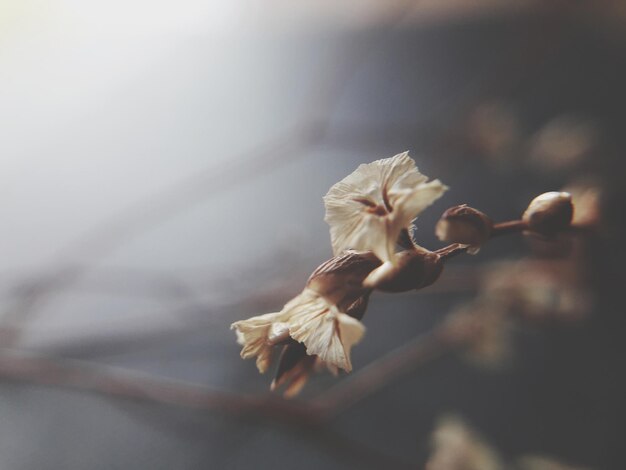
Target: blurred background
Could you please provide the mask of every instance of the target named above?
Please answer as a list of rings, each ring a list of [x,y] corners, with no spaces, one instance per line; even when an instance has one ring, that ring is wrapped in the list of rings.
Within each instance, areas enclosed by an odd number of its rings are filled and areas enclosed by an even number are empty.
[[[622,1],[568,2],[473,0],[372,1],[152,1],[0,0],[0,469],[390,468],[467,469],[625,469],[624,301],[625,169],[626,6]],[[321,196],[360,163],[391,156],[408,149],[422,172],[447,184],[452,189],[418,219],[417,242],[431,249],[440,248],[433,227],[446,207],[467,202],[499,221],[519,218],[531,198],[544,191],[567,189],[575,196],[577,232],[549,242],[518,235],[492,240],[478,255],[454,258],[438,283],[423,291],[398,295],[374,294],[364,321],[368,336],[354,350],[352,376],[315,375],[299,397],[288,402],[268,392],[271,376],[259,376],[252,361],[241,361],[231,322],[278,309],[301,290],[311,270],[332,255]]]

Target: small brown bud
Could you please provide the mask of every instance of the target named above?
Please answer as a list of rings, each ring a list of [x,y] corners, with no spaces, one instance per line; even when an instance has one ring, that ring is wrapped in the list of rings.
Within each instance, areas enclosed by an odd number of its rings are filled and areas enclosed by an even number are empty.
[[[325,298],[328,302],[337,306],[341,312],[345,312],[361,297],[367,292],[368,287],[363,285],[364,279],[374,270],[381,265],[381,261],[371,252],[361,252],[347,251],[340,255],[332,258],[319,266],[311,275],[305,286]]]
[[[565,192],[548,192],[540,195],[533,199],[524,213],[521,219],[527,224],[528,230],[544,235],[548,236],[552,235],[569,227],[573,216],[573,207],[571,195]]]
[[[493,227],[493,222],[487,215],[475,209],[464,204],[450,208],[444,212],[437,224],[435,232],[439,240],[450,243],[459,243],[472,246],[468,251],[472,254],[477,252],[479,247],[489,239],[491,235]]]
[[[386,292],[404,292],[425,287],[435,282],[441,274],[443,267],[443,263],[439,255],[422,248],[418,247],[414,250],[408,250],[400,252],[396,254],[396,263],[385,262],[380,267],[376,269],[364,280],[363,286],[373,288]]]

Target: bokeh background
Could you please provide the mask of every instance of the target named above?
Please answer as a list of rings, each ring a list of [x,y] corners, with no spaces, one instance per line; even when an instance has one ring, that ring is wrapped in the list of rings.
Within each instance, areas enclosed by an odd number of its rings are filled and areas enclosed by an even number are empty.
[[[475,0],[369,1],[149,1],[1,0],[0,13],[0,469],[385,468],[473,469],[624,468],[625,406],[624,358],[625,164],[626,7],[621,1],[569,2]],[[399,295],[375,294],[366,315],[367,337],[353,352],[354,373],[349,377],[315,376],[298,399],[287,402],[267,391],[271,377],[259,376],[252,361],[241,361],[230,323],[252,315],[276,310],[301,290],[311,270],[332,255],[321,196],[359,164],[392,155],[408,149],[422,172],[449,185],[452,189],[418,219],[417,242],[438,249],[433,227],[445,207],[466,202],[498,220],[517,219],[532,197],[543,191],[574,188],[587,228],[550,244],[518,235],[491,241],[477,256],[454,258],[439,283],[423,291]],[[468,344],[444,344],[437,335],[457,312],[475,313],[484,330]],[[473,430],[436,440],[447,416]],[[342,397],[323,420],[310,419],[309,406]]]

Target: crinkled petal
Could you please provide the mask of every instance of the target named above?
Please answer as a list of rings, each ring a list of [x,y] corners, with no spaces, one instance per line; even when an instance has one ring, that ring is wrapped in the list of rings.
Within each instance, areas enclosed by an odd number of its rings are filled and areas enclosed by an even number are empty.
[[[330,304],[325,299],[306,288],[301,295],[297,297],[288,304],[289,310],[289,324],[290,334],[292,338],[304,344],[309,355],[317,355],[321,360],[350,372],[352,368],[350,357],[351,347],[363,337],[365,329],[361,322],[343,313],[339,312],[335,306]]]
[[[393,216],[394,224],[403,228],[409,227],[418,214],[431,205],[444,194],[448,187],[443,184],[437,179],[426,183],[421,184],[410,190],[406,189],[399,193],[390,195],[390,199],[394,209]]]
[[[238,343],[243,346],[241,353],[241,358],[246,359],[256,357],[256,364],[260,373],[265,373],[271,362],[272,344],[268,337],[272,332],[275,336],[281,329],[281,324],[282,312],[261,315],[233,323],[230,328],[236,331]]]
[[[338,255],[348,249],[352,249],[358,251],[372,251],[380,260],[392,260],[395,249],[395,240],[399,234],[400,230],[390,225],[388,219],[367,213],[353,212],[357,217],[352,217],[354,224],[331,225],[331,239],[333,239],[333,249],[336,255]]]
[[[419,172],[413,160],[405,152],[391,158],[378,160],[369,164],[360,165],[354,172],[330,188],[324,199],[326,210],[325,220],[329,224],[333,250],[336,255],[347,249],[373,251],[381,260],[394,262],[395,245],[402,229],[409,228],[411,221],[425,208],[434,202],[447,188],[437,180],[427,183],[427,177]]]

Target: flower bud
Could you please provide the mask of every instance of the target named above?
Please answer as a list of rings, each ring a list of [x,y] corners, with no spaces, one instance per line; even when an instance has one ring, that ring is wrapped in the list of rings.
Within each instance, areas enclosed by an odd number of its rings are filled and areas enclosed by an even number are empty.
[[[524,213],[521,219],[526,223],[529,230],[547,236],[552,235],[569,227],[573,216],[573,207],[570,193],[563,192],[548,192],[540,195],[533,199]]]
[[[443,263],[439,255],[422,248],[418,247],[414,250],[408,250],[400,252],[396,254],[396,263],[385,262],[379,267],[370,273],[363,283],[364,287],[374,288],[386,292],[404,292],[415,289],[419,289],[430,285],[436,281],[441,273],[443,268]]]
[[[381,265],[381,261],[371,252],[362,252],[346,251],[342,255],[334,257],[321,265],[313,272],[307,282],[306,287],[314,291],[325,298],[328,302],[337,306],[341,312],[346,312],[367,290],[367,286],[362,285],[364,280],[373,270]]]
[[[444,212],[437,224],[435,232],[439,240],[450,243],[458,243],[470,245],[469,253],[473,254],[477,252],[479,247],[490,238],[493,226],[492,220],[485,214],[475,209],[464,204],[450,208]]]

